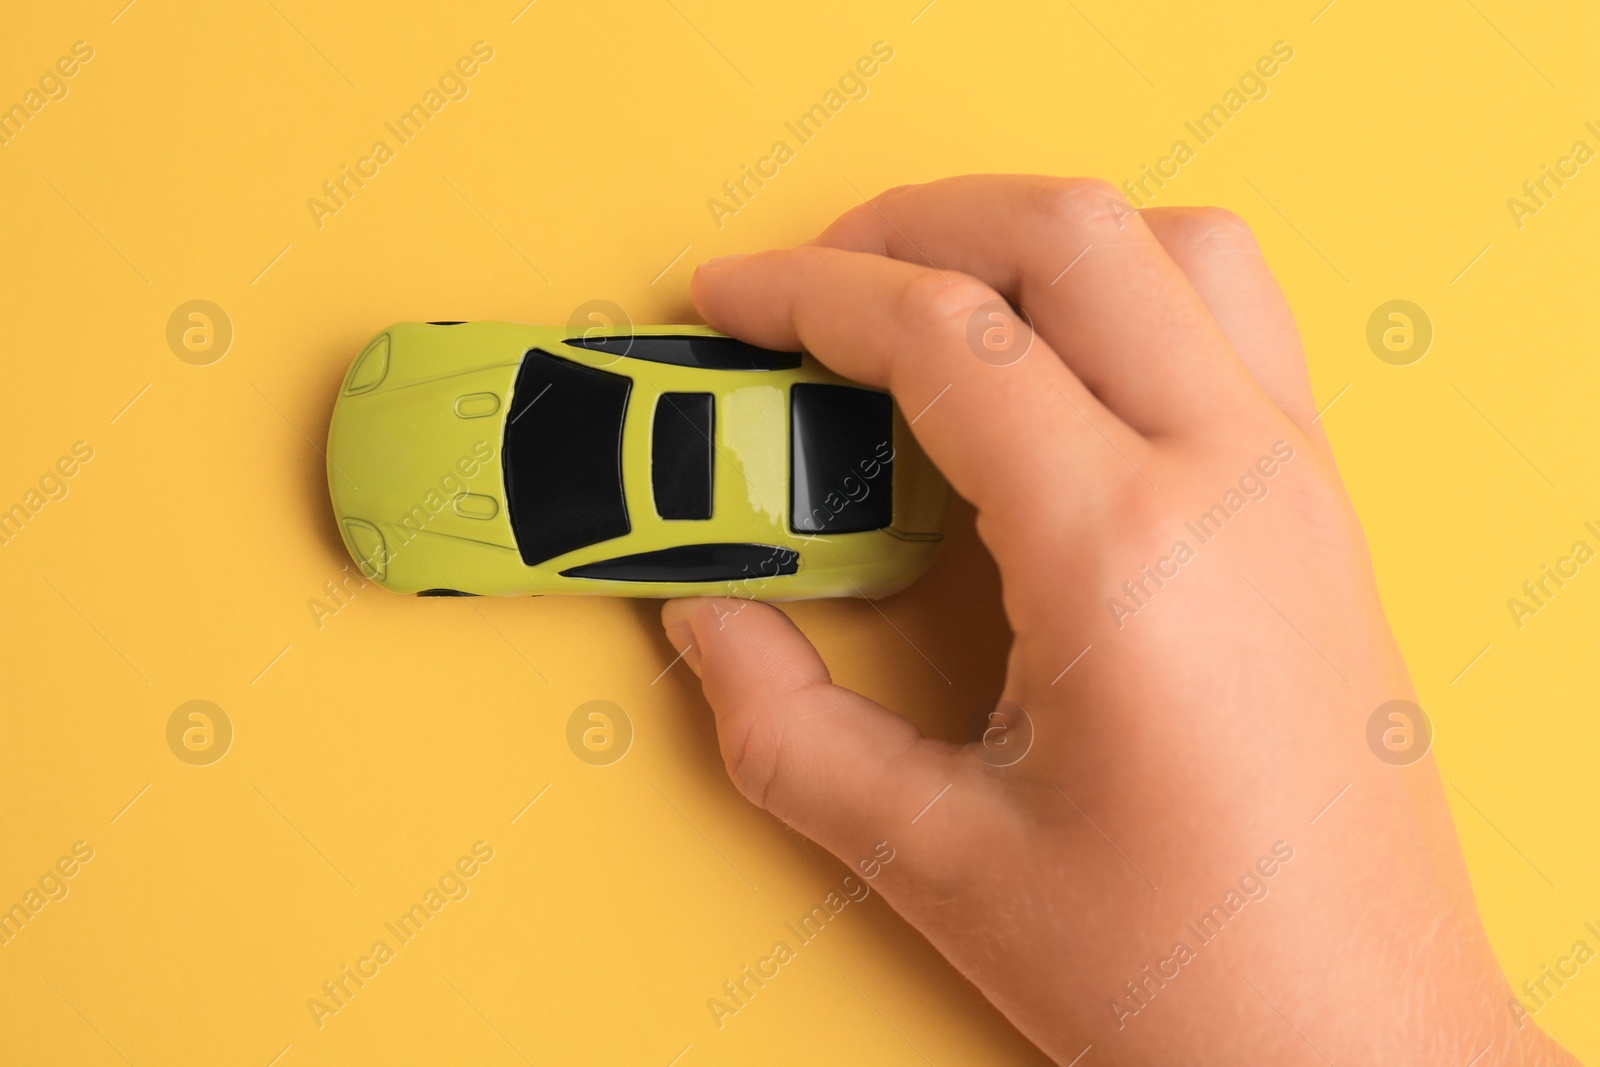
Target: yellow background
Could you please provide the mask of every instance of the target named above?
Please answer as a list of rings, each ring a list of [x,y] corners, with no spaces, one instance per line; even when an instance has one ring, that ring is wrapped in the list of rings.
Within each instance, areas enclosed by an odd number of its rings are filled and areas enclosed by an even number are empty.
[[[1037,1055],[876,898],[849,909],[720,1031],[704,1004],[840,881],[839,864],[743,801],[727,783],[697,686],[661,637],[650,602],[407,600],[368,587],[319,627],[308,605],[347,562],[331,524],[319,451],[337,382],[363,340],[398,318],[562,321],[585,300],[613,299],[641,323],[683,320],[695,260],[805,238],[864,195],[901,183],[984,169],[1134,177],[1280,39],[1295,56],[1156,201],[1225,204],[1251,220],[1298,313],[1324,418],[1372,544],[1386,603],[1415,675],[1490,933],[1513,984],[1566,954],[1600,912],[1596,698],[1600,564],[1591,564],[1519,631],[1504,603],[1600,519],[1594,408],[1600,163],[1591,163],[1519,230],[1505,202],[1600,120],[1593,6],[1480,0],[1133,6],[1101,0],[1010,6],[957,0],[779,5],[684,0],[338,6],[295,0],[8,5],[0,20],[0,104],[17,100],[79,39],[96,55],[0,154],[0,287],[6,379],[0,394],[0,506],[10,507],[80,439],[95,456],[1,553],[0,903],[10,905],[80,838],[96,855],[0,954],[0,1063],[568,1063],[1037,1063]],[[1005,643],[993,576],[962,510],[935,574],[878,610],[857,601],[794,606],[839,677],[948,737],[998,689]],[[319,1031],[305,1004],[480,839],[496,849],[471,886]],[[305,204],[480,39],[495,57],[344,209],[317,228]],[[716,227],[705,201],[761,155],[879,39],[895,57],[745,208]],[[1372,309],[1398,297],[1423,306],[1436,329],[1427,357],[1406,368],[1380,363],[1364,341]],[[164,340],[171,311],[196,297],[219,303],[236,329],[231,351],[209,367],[180,363]],[[620,763],[589,767],[566,747],[567,716],[593,698],[623,707],[636,735]],[[167,718],[191,698],[225,708],[236,736],[220,763],[190,767],[166,747]],[[1538,1018],[1582,1056],[1600,1058],[1600,964],[1589,964]]]

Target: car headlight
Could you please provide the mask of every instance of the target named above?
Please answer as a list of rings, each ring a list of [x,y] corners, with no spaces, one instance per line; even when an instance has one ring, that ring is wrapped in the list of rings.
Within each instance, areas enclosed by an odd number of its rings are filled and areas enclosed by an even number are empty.
[[[373,339],[354,362],[347,377],[343,393],[348,396],[369,392],[380,384],[386,375],[389,366],[390,348],[390,336],[385,333]]]
[[[388,554],[383,536],[376,526],[363,520],[347,518],[341,521],[347,547],[364,575],[371,580],[382,582],[386,577]]]

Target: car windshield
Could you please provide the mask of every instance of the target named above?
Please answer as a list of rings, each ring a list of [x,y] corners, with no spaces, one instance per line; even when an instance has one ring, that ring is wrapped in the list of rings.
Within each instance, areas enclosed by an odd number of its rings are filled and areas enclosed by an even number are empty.
[[[623,536],[631,530],[624,494],[621,467],[621,441],[631,378],[584,366],[539,350],[528,351],[516,379],[505,430],[503,462],[510,522],[524,563],[531,566],[586,546]]]

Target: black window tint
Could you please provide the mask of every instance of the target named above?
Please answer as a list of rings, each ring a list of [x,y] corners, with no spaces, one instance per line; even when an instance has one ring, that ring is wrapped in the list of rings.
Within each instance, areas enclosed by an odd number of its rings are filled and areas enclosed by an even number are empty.
[[[663,393],[658,400],[653,419],[651,465],[653,495],[657,512],[663,519],[702,520],[712,516],[714,399],[710,393]]]
[[[503,462],[509,517],[523,562],[531,566],[573,550],[627,534],[631,529],[624,496],[621,463],[621,439],[631,378],[597,370],[536,350],[528,351],[516,379],[505,432]]]
[[[881,529],[891,524],[893,492],[892,402],[887,393],[853,387],[817,384],[796,384],[791,391],[791,530],[803,533],[847,533]]]
[[[731,338],[698,336],[653,336],[621,335],[569,338],[564,344],[652,362],[717,370],[762,371],[793,369],[801,366],[801,354],[797,352],[781,352],[759,348]]]
[[[798,572],[798,553],[786,548],[746,543],[686,545],[610,559],[561,571],[562,576],[628,582],[697,582],[750,580],[754,581]]]

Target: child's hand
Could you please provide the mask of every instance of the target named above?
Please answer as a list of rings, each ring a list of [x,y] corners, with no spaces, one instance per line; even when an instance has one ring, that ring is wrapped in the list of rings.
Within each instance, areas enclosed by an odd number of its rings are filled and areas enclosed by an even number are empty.
[[[1404,720],[1382,720],[1394,751],[1369,746],[1369,721],[1381,704],[1415,697],[1378,599],[1363,536],[1318,425],[1294,320],[1245,225],[1220,209],[1132,209],[1100,181],[977,176],[893,190],[846,214],[811,245],[713,262],[695,274],[694,301],[712,326],[769,349],[805,349],[841,375],[891,390],[927,452],[978,513],[978,531],[1002,570],[1005,611],[1015,634],[1003,699],[1025,708],[1036,735],[1025,758],[1002,768],[993,748],[931,741],[891,711],[836,685],[807,639],[774,607],[678,600],[663,611],[670,638],[703,680],[730,775],[746,795],[853,866],[887,841],[897,854],[873,884],[1031,1039],[1061,1063],[1106,1064],[1445,1065],[1574,1062],[1511,1008],[1511,995],[1486,942],[1432,757],[1404,765]],[[986,348],[985,331],[1013,321],[1012,346]]]

